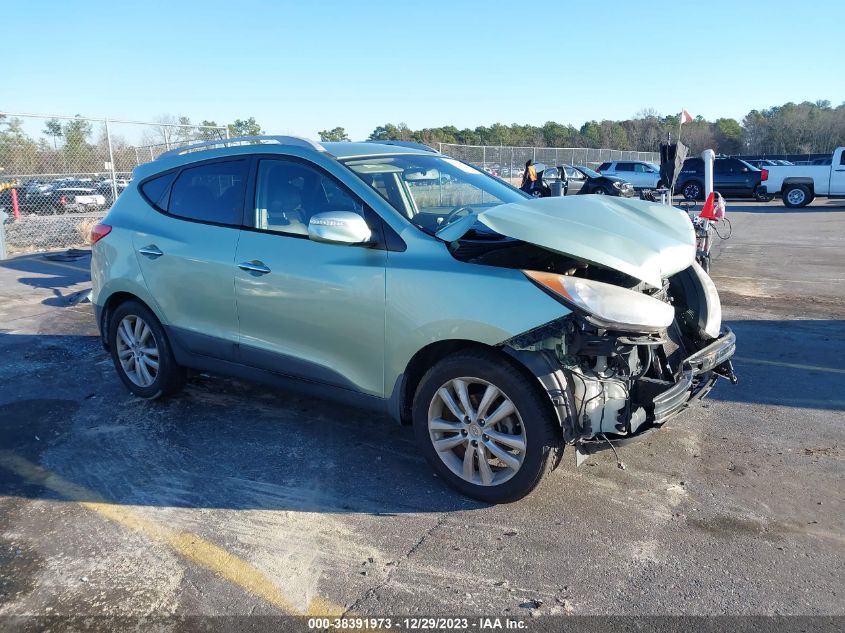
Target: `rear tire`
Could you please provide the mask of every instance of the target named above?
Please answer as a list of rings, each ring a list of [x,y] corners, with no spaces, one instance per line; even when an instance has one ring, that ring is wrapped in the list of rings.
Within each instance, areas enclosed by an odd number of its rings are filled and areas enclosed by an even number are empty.
[[[698,181],[692,181],[685,184],[682,189],[682,194],[685,199],[691,201],[703,199],[704,188]]]
[[[499,354],[484,349],[454,353],[435,364],[421,380],[413,401],[413,426],[419,448],[439,478],[462,494],[485,502],[502,503],[518,500],[535,489],[543,477],[557,463],[553,456],[560,444],[558,426],[549,401],[539,386]]]
[[[182,389],[186,380],[186,370],[177,364],[162,325],[150,309],[138,301],[130,300],[119,305],[110,316],[108,334],[109,346],[112,359],[120,379],[133,394],[144,399],[154,399],[175,393]]]
[[[787,185],[782,192],[782,199],[785,206],[789,208],[802,208],[808,205],[812,199],[812,195],[808,187],[804,185],[796,184],[798,185]]]

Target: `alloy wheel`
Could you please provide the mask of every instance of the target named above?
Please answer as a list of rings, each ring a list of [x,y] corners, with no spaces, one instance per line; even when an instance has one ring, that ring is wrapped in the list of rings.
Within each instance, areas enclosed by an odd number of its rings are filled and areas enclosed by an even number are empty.
[[[797,205],[801,205],[804,201],[806,196],[803,190],[797,188],[789,191],[787,195],[787,198],[790,204]]]
[[[508,480],[518,472],[523,463],[526,452],[526,433],[520,415],[511,399],[493,384],[475,377],[460,377],[448,381],[436,391],[429,406],[428,419],[429,438],[439,457],[452,472],[469,483],[485,486],[498,485]]]
[[[145,388],[151,386],[155,381],[158,375],[160,354],[154,333],[150,327],[143,319],[136,315],[127,315],[119,322],[116,339],[118,359],[125,374],[137,386]]]

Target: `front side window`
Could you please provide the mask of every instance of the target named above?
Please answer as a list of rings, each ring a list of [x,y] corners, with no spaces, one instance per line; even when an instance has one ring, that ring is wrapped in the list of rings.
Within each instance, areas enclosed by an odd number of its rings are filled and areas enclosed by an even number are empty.
[[[254,212],[254,227],[260,229],[290,235],[307,236],[308,223],[313,215],[331,211],[350,211],[365,217],[363,205],[333,178],[315,167],[293,161],[268,159],[259,161]]]
[[[439,155],[396,155],[392,156],[356,157],[342,161],[358,178],[371,187],[402,215],[423,231],[432,234],[447,223],[462,216],[478,213],[493,206],[514,202],[524,202],[528,196],[504,182],[462,162]]]
[[[173,183],[170,192],[169,201],[164,209],[169,213],[177,217],[211,223],[237,226],[241,224],[246,179],[248,171],[248,162],[244,160],[236,161],[214,162],[183,169]]]

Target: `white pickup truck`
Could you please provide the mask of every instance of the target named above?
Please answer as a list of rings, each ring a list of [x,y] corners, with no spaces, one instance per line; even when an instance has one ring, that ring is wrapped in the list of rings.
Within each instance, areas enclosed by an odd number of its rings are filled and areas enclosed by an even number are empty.
[[[765,183],[768,194],[773,195],[781,194],[785,206],[792,208],[798,208],[806,206],[817,196],[824,196],[833,198],[845,197],[845,147],[839,147],[833,153],[831,165],[798,165],[786,166],[774,165],[764,167],[768,172],[768,178]]]

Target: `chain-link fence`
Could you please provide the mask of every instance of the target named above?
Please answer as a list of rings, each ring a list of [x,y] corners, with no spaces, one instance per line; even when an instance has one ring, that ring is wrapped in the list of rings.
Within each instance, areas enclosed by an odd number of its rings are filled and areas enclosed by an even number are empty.
[[[644,152],[608,149],[577,148],[523,147],[488,146],[477,146],[440,143],[439,150],[443,153],[472,164],[513,183],[518,185],[528,160],[532,160],[536,163],[558,166],[562,164],[583,165],[594,169],[604,162],[616,160],[638,160],[659,164],[660,158],[658,152]]]
[[[0,231],[0,258],[14,254],[85,245],[91,228],[104,214],[129,183],[135,166],[154,159],[165,151],[193,141],[228,137],[227,128],[194,125],[168,121],[153,123],[74,117],[0,113],[0,217],[4,218]]]

